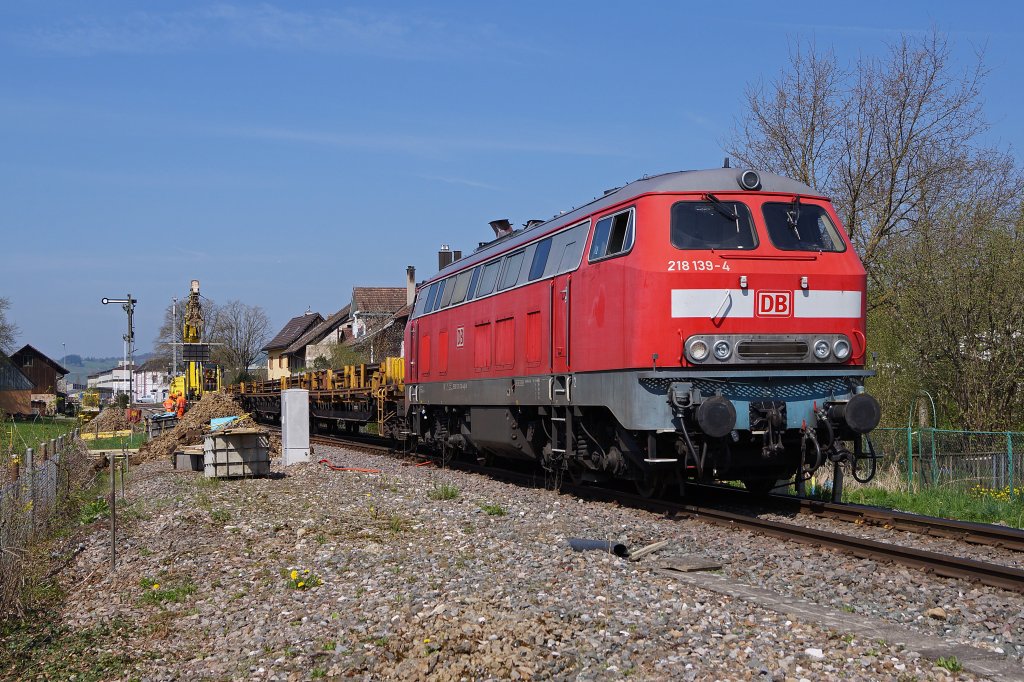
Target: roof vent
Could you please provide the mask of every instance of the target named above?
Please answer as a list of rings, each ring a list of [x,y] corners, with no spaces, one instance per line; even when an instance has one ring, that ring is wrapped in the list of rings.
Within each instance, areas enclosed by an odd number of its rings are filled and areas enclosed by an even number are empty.
[[[756,190],[761,188],[761,180],[759,175],[756,171],[747,169],[741,172],[737,178],[738,183],[741,188],[745,190]]]
[[[508,219],[500,219],[492,221],[489,223],[495,234],[496,238],[500,238],[512,233],[513,231],[512,225]]]
[[[529,219],[524,225],[524,229],[529,229],[538,225],[543,224],[546,220],[534,219]]]
[[[603,196],[607,196],[615,192],[622,187],[615,187],[608,189],[604,190]]]

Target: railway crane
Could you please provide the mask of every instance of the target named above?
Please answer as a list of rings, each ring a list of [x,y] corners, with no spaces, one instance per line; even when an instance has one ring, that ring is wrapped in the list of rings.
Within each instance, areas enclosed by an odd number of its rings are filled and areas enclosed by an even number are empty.
[[[185,373],[172,379],[170,389],[172,393],[184,394],[189,401],[198,400],[204,393],[219,391],[221,387],[221,372],[219,367],[210,360],[210,344],[203,341],[205,319],[200,296],[200,280],[193,279],[190,283],[190,289],[183,316],[181,338],[182,358],[185,363]]]

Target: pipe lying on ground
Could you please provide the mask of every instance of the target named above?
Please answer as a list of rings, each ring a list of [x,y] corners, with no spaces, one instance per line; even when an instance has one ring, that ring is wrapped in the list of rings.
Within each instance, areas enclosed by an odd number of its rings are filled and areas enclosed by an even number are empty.
[[[577,538],[568,538],[568,542],[572,550],[579,552],[596,550],[597,551],[604,551],[615,555],[621,558],[628,558],[629,552],[624,544],[608,540],[600,540]]]

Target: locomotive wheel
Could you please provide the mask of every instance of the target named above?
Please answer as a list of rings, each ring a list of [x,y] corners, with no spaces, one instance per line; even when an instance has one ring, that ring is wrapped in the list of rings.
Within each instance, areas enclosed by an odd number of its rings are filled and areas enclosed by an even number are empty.
[[[665,480],[661,477],[653,477],[649,476],[641,479],[635,479],[634,483],[638,495],[648,499],[661,497],[665,489]]]

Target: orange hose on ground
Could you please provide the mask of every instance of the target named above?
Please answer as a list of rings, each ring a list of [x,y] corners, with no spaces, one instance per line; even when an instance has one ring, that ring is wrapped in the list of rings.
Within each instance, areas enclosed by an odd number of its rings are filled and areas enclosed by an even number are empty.
[[[317,462],[323,465],[332,471],[364,473],[381,473],[381,470],[377,469],[346,467],[336,466],[326,459],[322,459]]]

